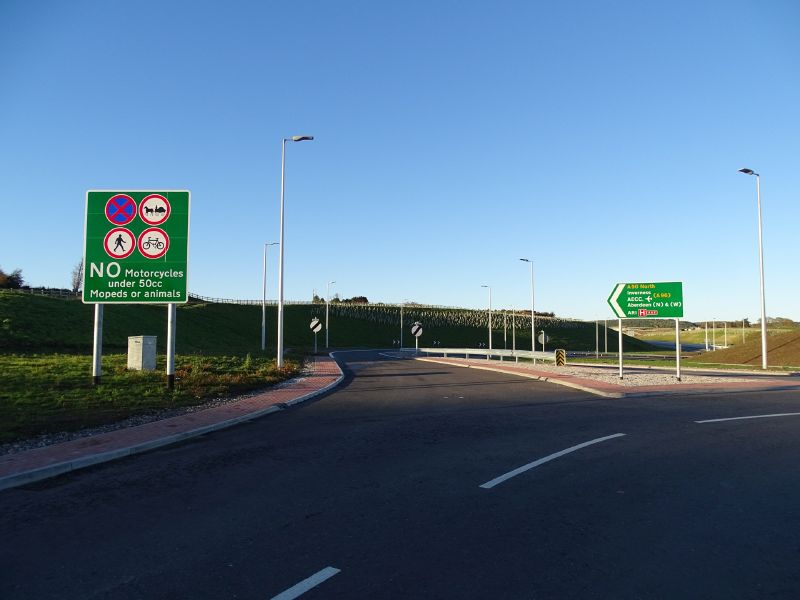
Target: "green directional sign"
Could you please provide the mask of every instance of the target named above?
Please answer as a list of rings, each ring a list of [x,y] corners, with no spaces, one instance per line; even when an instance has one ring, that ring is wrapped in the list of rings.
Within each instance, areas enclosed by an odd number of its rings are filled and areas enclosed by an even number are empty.
[[[184,303],[188,301],[187,281],[190,196],[190,191],[87,191],[85,233],[83,303]]]
[[[682,282],[654,282],[652,283],[621,283],[617,284],[608,299],[608,303],[618,318],[682,318],[684,314],[683,309],[683,301]]]

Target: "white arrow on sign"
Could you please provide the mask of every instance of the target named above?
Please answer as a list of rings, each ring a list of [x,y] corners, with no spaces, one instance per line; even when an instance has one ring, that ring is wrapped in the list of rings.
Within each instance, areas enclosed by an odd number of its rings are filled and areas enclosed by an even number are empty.
[[[625,318],[626,314],[618,302],[619,297],[627,284],[621,283],[617,284],[609,300],[609,303],[616,315],[620,318]]]

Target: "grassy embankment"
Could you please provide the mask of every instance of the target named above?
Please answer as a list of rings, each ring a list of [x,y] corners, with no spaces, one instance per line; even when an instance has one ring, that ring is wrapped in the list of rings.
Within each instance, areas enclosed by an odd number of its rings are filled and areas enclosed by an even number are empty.
[[[703,368],[714,367],[748,369],[761,367],[761,343],[760,330],[755,328],[745,329],[747,339],[742,343],[740,330],[737,344],[733,344],[729,334],[729,348],[706,352],[683,353],[682,366]],[[800,329],[782,328],[768,331],[768,364],[771,370],[781,371],[800,370]],[[652,361],[643,361],[627,360],[627,364],[646,364],[652,366],[674,366],[674,360]],[[674,342],[674,329],[671,339],[666,337],[666,332],[655,332],[641,338]],[[701,340],[683,334],[692,334],[697,332],[682,332],[681,341],[687,343],[704,343],[704,333]],[[667,354],[674,354],[674,350],[663,352]],[[581,362],[596,362],[590,359]],[[602,360],[598,362],[613,362],[606,360]],[[722,343],[718,338],[718,343]]]
[[[710,326],[708,332],[708,342],[710,346],[715,339],[718,346],[724,345],[727,338],[727,346],[735,346],[745,344],[755,339],[760,339],[760,328],[756,326],[743,329],[739,327],[727,327],[727,337],[723,326],[717,326],[715,333]],[[636,338],[645,341],[661,341],[674,342],[675,336],[674,328],[668,329],[656,329],[648,330],[644,329],[636,331]],[[706,340],[706,333],[704,328],[681,332],[681,342],[689,344],[704,344]],[[771,327],[768,332],[770,336],[788,333],[794,330],[784,327]]]
[[[313,350],[313,336],[307,327],[313,315],[324,319],[324,305],[287,305],[285,316],[286,347],[289,353],[286,369],[278,370],[275,365],[274,333],[276,326],[276,307],[268,307],[267,322],[268,352],[260,351],[260,306],[193,303],[177,307],[176,386],[170,393],[164,385],[164,353],[166,333],[166,309],[162,306],[130,305],[106,305],[104,316],[104,349],[102,386],[91,386],[91,360],[93,308],[78,301],[0,291],[0,443],[43,433],[79,429],[153,411],[202,403],[207,399],[265,387],[296,374],[303,356]],[[330,342],[335,347],[391,347],[399,332],[399,308],[377,306],[366,315],[343,308],[332,308]],[[414,319],[426,324],[422,347],[437,339],[443,347],[476,347],[478,341],[486,341],[485,311],[444,311],[407,307],[405,314],[405,345],[414,343],[408,330]],[[545,328],[551,340],[547,348],[594,349],[594,325],[542,320],[537,322],[537,330]],[[138,372],[126,370],[128,335],[156,335],[158,339],[158,371]],[[503,347],[502,316],[495,316],[494,347]],[[530,331],[520,328],[517,337],[518,348],[530,348]],[[642,342],[627,340],[641,350],[646,347]],[[319,336],[320,351],[324,345],[324,333]],[[609,335],[609,342],[616,343],[616,335]],[[510,323],[507,339],[511,347]],[[463,321],[471,325],[452,325]]]

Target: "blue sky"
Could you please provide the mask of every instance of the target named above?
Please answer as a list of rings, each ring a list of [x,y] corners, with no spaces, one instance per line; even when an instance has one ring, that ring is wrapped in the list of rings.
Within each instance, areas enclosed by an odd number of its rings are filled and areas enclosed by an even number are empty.
[[[365,295],[371,300],[485,307],[489,283],[495,307],[530,306],[529,271],[520,256],[535,260],[537,309],[585,319],[613,317],[605,301],[616,282],[683,281],[687,319],[759,317],[756,181],[735,171],[744,165],[761,172],[767,313],[799,320],[800,130],[800,5],[793,2],[161,2],[3,0],[0,4],[0,268],[20,268],[30,285],[68,286],[71,269],[82,254],[85,193],[88,189],[191,189],[192,195],[189,288],[197,294],[235,298],[260,298],[262,243],[278,239],[281,138],[295,134],[312,134],[317,139],[287,147],[286,214],[286,299],[307,299],[333,279],[341,296]],[[276,297],[277,251],[273,246],[269,260],[268,296]]]

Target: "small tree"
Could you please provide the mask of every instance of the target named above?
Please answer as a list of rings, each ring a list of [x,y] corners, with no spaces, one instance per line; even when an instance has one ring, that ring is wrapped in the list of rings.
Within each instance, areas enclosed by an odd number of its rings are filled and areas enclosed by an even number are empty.
[[[19,289],[24,285],[24,281],[21,269],[15,269],[11,274],[7,274],[0,268],[0,288],[7,289]]]
[[[77,293],[81,291],[83,283],[84,269],[84,261],[83,256],[73,269],[71,275],[71,288],[73,293]]]

